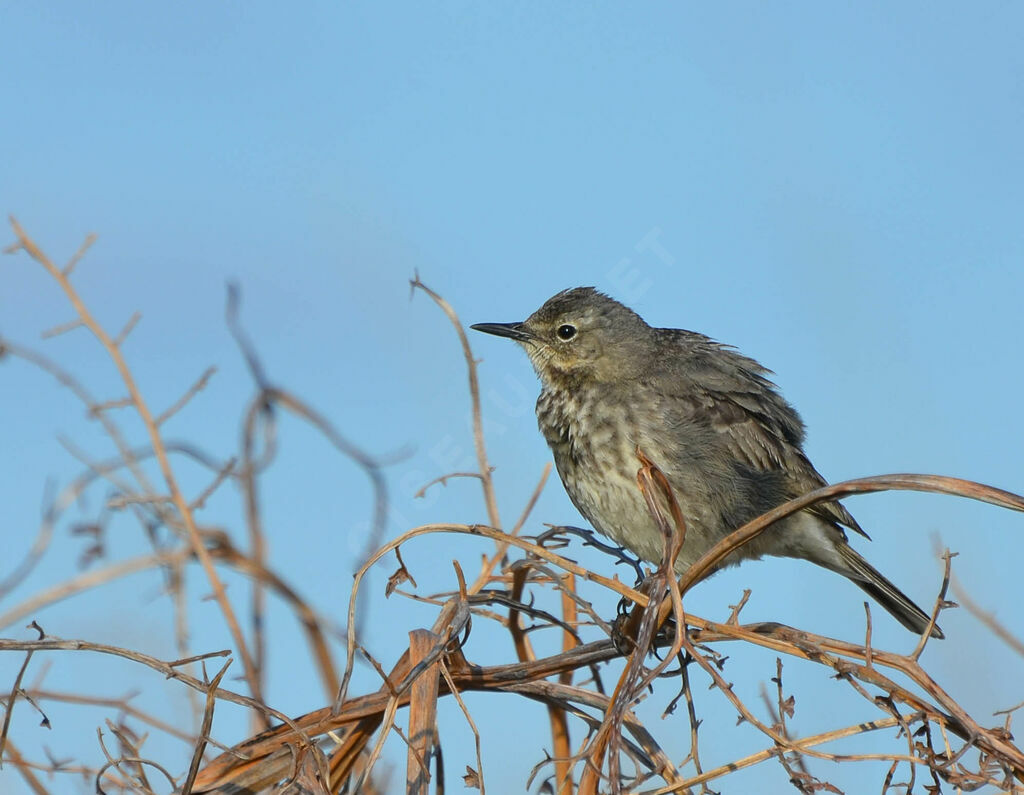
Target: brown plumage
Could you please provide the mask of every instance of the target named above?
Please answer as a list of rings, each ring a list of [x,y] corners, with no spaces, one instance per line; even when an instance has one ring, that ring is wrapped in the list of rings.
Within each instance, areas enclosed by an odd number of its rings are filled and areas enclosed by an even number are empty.
[[[648,562],[661,561],[663,541],[636,484],[638,446],[668,478],[688,532],[675,568],[681,573],[724,536],[774,507],[826,484],[803,452],[804,426],[799,416],[768,379],[769,371],[753,360],[700,334],[684,330],[652,328],[630,309],[592,288],[576,288],[557,293],[523,323],[474,325],[474,329],[514,339],[525,348],[543,385],[537,404],[538,424],[553,453],[557,469],[572,502],[595,528]],[[850,546],[843,527],[867,536],[840,502],[823,503],[789,517],[729,555],[723,566],[766,555],[803,558],[845,576],[867,592],[908,629],[919,634],[926,629],[930,617]],[[936,626],[931,635],[944,637]]]

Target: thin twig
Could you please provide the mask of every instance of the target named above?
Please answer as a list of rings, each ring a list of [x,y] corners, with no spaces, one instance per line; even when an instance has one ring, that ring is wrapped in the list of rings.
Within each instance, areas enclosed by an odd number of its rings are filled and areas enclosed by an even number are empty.
[[[446,300],[423,283],[417,273],[410,282],[412,290],[419,289],[426,293],[442,310],[450,320],[457,333],[466,363],[472,409],[473,432],[480,477],[490,524],[498,529],[502,526],[498,510],[497,502],[491,475],[492,469],[488,462],[484,437],[476,362],[463,327],[455,311]]]
[[[75,317],[75,319],[43,331],[40,335],[42,339],[49,339],[63,334],[83,326],[81,319]]]
[[[21,683],[34,652],[33,648],[28,650],[16,676],[6,708],[3,722],[0,728],[0,768],[2,768],[5,747],[16,701],[21,691]],[[40,638],[46,637],[38,625],[33,622],[32,626],[38,633]]]
[[[211,732],[216,701],[216,692],[223,677],[232,663],[229,659],[211,681],[207,691],[205,709],[199,735],[199,739],[196,744],[186,778],[181,788],[181,795],[191,795],[193,785],[201,763],[207,740]]]
[[[178,400],[156,418],[155,422],[158,427],[163,425],[167,420],[179,411],[199,392],[205,388],[210,379],[217,371],[217,367],[211,366],[205,370],[199,378],[188,389]]]
[[[123,344],[124,342],[137,325],[141,318],[141,314],[136,310],[131,316],[114,339],[114,343],[119,349]]]
[[[484,476],[477,472],[451,472],[432,479],[419,489],[413,496],[415,498],[424,498],[428,489],[434,485],[440,484],[446,488],[448,480],[460,478],[480,479]]]
[[[65,265],[63,269],[64,276],[69,277],[77,264],[78,264],[98,238],[95,233],[88,233],[77,251]]]
[[[194,551],[203,568],[242,660],[248,682],[255,698],[262,700],[261,691],[249,650],[232,606],[226,595],[223,584],[202,541],[191,511],[179,487],[153,417],[120,350],[113,340],[94,318],[68,279],[27,235],[12,216],[10,222],[22,248],[46,270],[62,289],[81,319],[105,349],[117,368],[148,434],[162,474],[179,513],[184,522]]]

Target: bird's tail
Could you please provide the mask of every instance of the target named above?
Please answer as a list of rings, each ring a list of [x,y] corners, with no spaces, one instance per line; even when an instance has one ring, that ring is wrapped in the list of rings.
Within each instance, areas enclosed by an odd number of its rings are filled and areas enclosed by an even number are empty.
[[[839,544],[837,550],[845,566],[837,571],[847,577],[866,592],[904,626],[911,631],[919,635],[925,631],[930,621],[930,616],[926,613],[848,544]],[[931,637],[942,639],[945,635],[937,625],[931,629]]]

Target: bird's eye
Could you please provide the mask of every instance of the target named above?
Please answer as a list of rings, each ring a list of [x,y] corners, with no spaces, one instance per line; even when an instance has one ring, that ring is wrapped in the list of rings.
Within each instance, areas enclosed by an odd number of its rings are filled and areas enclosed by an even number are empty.
[[[570,324],[563,324],[557,329],[556,333],[559,338],[564,341],[570,340],[577,335],[577,328]]]

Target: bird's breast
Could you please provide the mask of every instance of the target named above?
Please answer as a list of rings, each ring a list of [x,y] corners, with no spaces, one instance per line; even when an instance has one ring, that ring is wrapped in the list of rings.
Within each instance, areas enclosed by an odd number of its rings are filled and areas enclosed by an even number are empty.
[[[592,390],[560,390],[544,389],[537,403],[538,424],[552,451],[558,472],[571,500],[596,529],[648,559],[652,553],[646,547],[652,544],[660,545],[659,538],[644,539],[643,549],[637,549],[638,533],[647,536],[654,530],[636,480],[641,465],[636,453],[636,427],[629,404],[606,399]],[[660,556],[660,546],[652,551],[656,559]]]
[[[558,459],[563,458],[578,467],[621,468],[632,465],[636,462],[633,418],[627,406],[601,398],[599,385],[574,389],[543,389],[537,403],[537,414],[539,428]]]
[[[638,455],[638,447],[668,478],[687,525],[687,542],[677,564],[680,570],[693,561],[718,538],[717,504],[698,466],[684,467],[677,450],[664,444],[661,433],[651,433],[652,417],[662,417],[661,405],[646,401],[642,388],[630,393],[602,393],[599,386],[572,390],[544,388],[537,403],[538,424],[553,453],[557,470],[571,500],[594,528],[648,561],[661,561],[664,541],[652,518],[636,477],[643,464]],[[683,478],[679,472],[689,469],[691,477]]]

